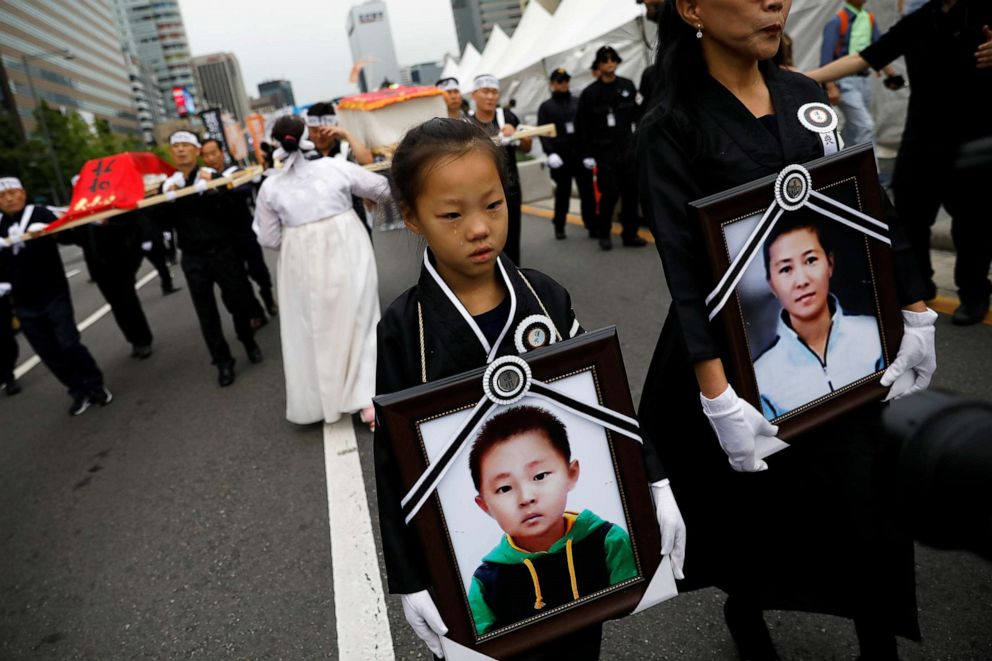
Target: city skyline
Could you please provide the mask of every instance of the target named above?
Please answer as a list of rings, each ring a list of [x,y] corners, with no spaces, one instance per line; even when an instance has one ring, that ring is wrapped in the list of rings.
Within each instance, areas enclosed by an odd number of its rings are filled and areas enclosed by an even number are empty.
[[[293,85],[297,103],[303,105],[359,92],[357,86],[348,82],[352,61],[346,28],[347,17],[351,7],[361,3],[350,0],[299,0],[287,11],[273,12],[270,4],[255,0],[219,0],[209,4],[179,0],[192,55],[223,51],[233,52],[240,62],[246,91],[255,90],[259,83],[275,79],[289,80]],[[456,54],[458,49],[450,0],[386,0],[399,64],[405,66],[432,61],[441,61],[446,53]]]

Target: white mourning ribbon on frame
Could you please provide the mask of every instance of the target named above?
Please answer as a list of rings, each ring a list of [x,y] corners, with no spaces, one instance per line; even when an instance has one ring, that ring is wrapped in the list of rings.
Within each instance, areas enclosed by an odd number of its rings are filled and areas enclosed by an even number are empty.
[[[551,402],[576,415],[642,444],[638,422],[634,419],[605,407],[580,401],[545,383],[532,378],[530,367],[524,359],[518,356],[503,356],[490,363],[483,377],[484,395],[474,407],[467,419],[444,445],[436,460],[428,466],[401,501],[402,512],[408,525],[435,490],[448,471],[465,449],[471,445],[471,441],[486,420],[489,413],[497,406],[510,406],[527,395]]]
[[[786,211],[796,211],[805,207],[830,220],[843,224],[887,245],[892,245],[888,235],[889,225],[814,190],[810,173],[803,165],[794,164],[786,167],[779,174],[775,183],[775,199],[765,212],[724,274],[705,300],[709,320],[713,320],[722,309],[762,247],[775,225]]]

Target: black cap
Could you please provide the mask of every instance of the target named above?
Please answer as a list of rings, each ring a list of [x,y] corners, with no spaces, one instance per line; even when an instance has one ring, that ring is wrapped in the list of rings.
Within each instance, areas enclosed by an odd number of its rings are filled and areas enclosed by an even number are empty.
[[[571,76],[564,67],[559,67],[551,72],[550,77],[550,82],[565,82],[570,81]]]
[[[596,62],[602,62],[606,60],[608,56],[610,57],[618,63],[622,62],[622,59],[614,48],[608,45],[604,45],[597,50],[596,55]]]

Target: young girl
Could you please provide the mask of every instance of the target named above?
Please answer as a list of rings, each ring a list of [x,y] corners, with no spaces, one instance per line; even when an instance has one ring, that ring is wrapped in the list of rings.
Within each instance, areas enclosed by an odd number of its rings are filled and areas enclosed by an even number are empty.
[[[505,194],[506,176],[502,151],[477,126],[458,120],[436,118],[410,131],[394,154],[392,170],[393,194],[408,228],[428,243],[418,284],[393,301],[378,325],[377,394],[390,393],[482,366],[503,355],[515,354],[514,331],[522,321],[533,314],[548,317],[562,340],[583,332],[572,309],[569,293],[550,277],[530,269],[518,269],[501,254],[507,236],[508,218]],[[381,531],[390,592],[401,594],[406,619],[435,655],[442,655],[439,638],[447,630],[427,590],[430,582],[413,529],[406,526],[399,506],[403,494],[396,459],[389,448],[387,428],[377,427],[374,448]],[[684,528],[667,479],[653,455],[646,457],[663,537],[663,553],[671,553],[679,577],[684,553]],[[597,624],[549,646],[545,653],[560,656],[565,649],[573,649],[572,658],[598,658],[601,629]],[[535,658],[542,658],[546,651],[537,649]]]

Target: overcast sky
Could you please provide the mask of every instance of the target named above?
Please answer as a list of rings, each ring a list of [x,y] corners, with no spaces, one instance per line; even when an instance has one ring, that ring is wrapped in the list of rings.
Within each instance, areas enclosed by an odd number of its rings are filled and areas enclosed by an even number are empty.
[[[361,2],[354,0],[179,0],[192,56],[224,51],[232,52],[237,56],[249,97],[258,96],[257,83],[272,79],[289,79],[292,83],[297,104],[302,105],[358,92],[357,86],[347,83],[352,61],[346,34],[346,19],[349,8]],[[446,52],[457,54],[457,42],[450,0],[386,0],[393,38],[400,66],[441,60]]]

